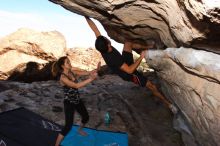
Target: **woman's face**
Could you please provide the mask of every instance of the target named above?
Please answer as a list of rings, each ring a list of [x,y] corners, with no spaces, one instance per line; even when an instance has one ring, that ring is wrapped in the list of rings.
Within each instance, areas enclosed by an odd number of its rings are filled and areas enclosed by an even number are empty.
[[[67,69],[70,69],[71,68],[71,64],[69,59],[67,58],[66,58],[64,63],[64,67]]]

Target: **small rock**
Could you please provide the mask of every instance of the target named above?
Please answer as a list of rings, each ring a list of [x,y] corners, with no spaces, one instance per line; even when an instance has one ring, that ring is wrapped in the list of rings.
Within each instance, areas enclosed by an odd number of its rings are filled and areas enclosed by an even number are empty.
[[[52,109],[52,111],[57,113],[58,112],[62,112],[63,110],[63,108],[59,106],[53,106]]]

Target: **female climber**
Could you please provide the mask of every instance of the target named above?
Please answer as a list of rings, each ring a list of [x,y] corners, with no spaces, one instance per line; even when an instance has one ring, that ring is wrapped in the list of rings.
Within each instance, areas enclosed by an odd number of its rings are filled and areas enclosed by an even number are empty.
[[[86,85],[93,81],[97,76],[97,71],[100,67],[100,63],[98,63],[97,67],[98,68],[94,70],[89,72],[88,71],[84,71],[77,68],[72,67],[69,58],[65,56],[60,58],[59,57],[58,61],[53,64],[52,69],[52,75],[58,79],[60,83],[63,87],[64,93],[64,103],[65,121],[65,125],[61,132],[58,136],[56,140],[55,146],[59,146],[64,137],[71,130],[73,122],[74,114],[75,109],[79,114],[80,114],[82,119],[81,122],[80,126],[78,130],[78,133],[83,136],[86,136],[87,134],[83,129],[83,128],[88,121],[89,120],[89,116],[84,104],[80,97],[78,89],[85,86]],[[83,75],[88,75],[89,77],[85,80],[78,82],[77,77]]]

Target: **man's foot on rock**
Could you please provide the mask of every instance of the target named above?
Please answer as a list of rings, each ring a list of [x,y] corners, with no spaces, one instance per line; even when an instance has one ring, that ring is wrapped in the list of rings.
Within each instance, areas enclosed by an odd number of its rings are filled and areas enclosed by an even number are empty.
[[[173,114],[177,114],[178,112],[178,110],[176,106],[172,104],[170,104],[169,107]]]

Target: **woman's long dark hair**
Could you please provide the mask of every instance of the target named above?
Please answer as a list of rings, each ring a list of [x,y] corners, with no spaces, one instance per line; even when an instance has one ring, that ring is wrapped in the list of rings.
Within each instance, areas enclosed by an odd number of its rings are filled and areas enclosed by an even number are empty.
[[[62,65],[64,65],[65,61],[67,58],[68,57],[64,56],[60,58],[55,62],[53,63],[51,72],[52,72],[53,77],[58,80],[59,79],[61,74],[63,71]]]

